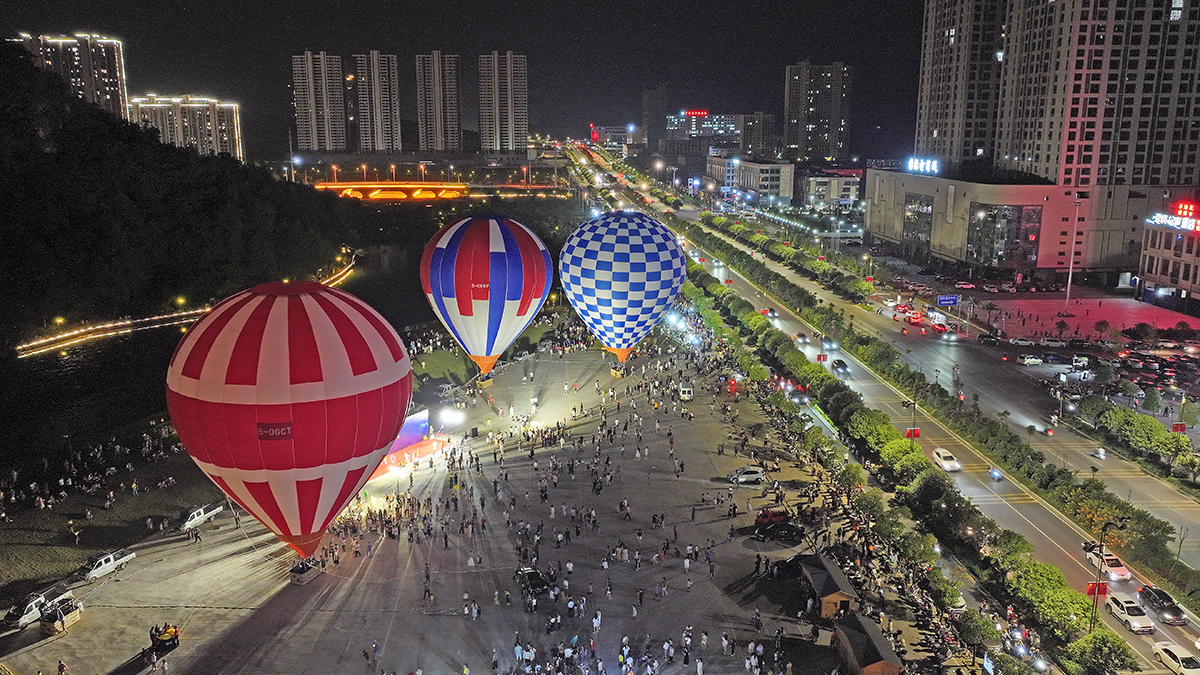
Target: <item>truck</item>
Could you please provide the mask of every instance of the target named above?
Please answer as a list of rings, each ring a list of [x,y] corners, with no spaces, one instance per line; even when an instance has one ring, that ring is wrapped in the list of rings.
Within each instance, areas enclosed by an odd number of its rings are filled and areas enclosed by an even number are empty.
[[[58,584],[47,589],[29,594],[16,604],[11,607],[3,619],[3,625],[9,628],[17,630],[23,630],[40,619],[43,612],[48,608],[57,604],[61,601],[74,598],[72,591],[62,584]]]
[[[211,503],[203,506],[193,507],[183,511],[173,524],[175,530],[184,532],[197,528],[201,525],[210,521],[225,509],[221,503]]]
[[[136,553],[125,549],[121,549],[113,552],[96,554],[90,558],[88,562],[77,571],[75,576],[80,580],[89,584],[102,577],[119,570],[124,569],[126,565],[136,557]]]

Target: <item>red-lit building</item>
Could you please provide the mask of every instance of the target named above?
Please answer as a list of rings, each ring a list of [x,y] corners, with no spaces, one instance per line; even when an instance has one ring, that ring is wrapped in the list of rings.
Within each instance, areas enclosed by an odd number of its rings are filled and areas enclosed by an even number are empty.
[[[1200,219],[1200,207],[1194,195],[1176,202],[1167,211],[1149,214],[1145,222],[1137,286],[1139,297],[1147,302],[1192,314],[1200,314]]]

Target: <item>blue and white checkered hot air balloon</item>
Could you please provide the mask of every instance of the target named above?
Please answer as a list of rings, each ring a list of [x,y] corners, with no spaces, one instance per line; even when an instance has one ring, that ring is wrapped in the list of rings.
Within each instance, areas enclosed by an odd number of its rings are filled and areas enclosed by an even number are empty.
[[[584,223],[569,236],[560,254],[559,267],[560,279],[567,297],[580,316],[605,347],[623,362],[639,341],[657,325],[680,291],[686,276],[685,255],[671,231],[659,222],[641,213],[620,211],[607,213]]]

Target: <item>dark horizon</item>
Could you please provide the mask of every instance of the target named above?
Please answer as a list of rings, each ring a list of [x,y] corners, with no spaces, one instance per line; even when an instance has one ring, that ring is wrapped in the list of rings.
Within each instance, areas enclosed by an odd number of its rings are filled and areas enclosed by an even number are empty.
[[[133,3],[110,6],[49,0],[30,6],[0,8],[6,38],[24,32],[48,34],[86,32],[103,34],[123,40],[130,97],[149,93],[206,95],[240,103],[247,161],[278,161],[286,157],[292,119],[290,57],[309,49],[347,56],[373,49],[398,55],[403,118],[415,119],[414,55],[435,50],[461,55],[460,86],[464,129],[477,129],[477,57],[482,53],[511,51],[528,56],[530,133],[583,137],[588,124],[641,124],[641,91],[665,84],[670,107],[707,109],[715,113],[774,112],[781,133],[785,66],[807,60],[820,64],[843,60],[854,67],[850,152],[860,157],[899,157],[911,151],[915,123],[922,3],[869,0],[856,4],[852,16],[840,6],[809,0],[787,4],[698,2],[681,12],[642,3],[616,2],[580,7],[518,1],[501,5],[473,1],[415,9],[305,0],[248,4],[219,0],[201,7],[173,1],[155,5],[152,11]]]

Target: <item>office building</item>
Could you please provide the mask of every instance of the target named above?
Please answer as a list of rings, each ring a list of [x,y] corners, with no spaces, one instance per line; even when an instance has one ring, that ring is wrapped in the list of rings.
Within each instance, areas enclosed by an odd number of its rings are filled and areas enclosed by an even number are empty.
[[[794,188],[794,167],[790,162],[756,158],[735,157],[718,154],[707,157],[706,182],[724,195],[733,197],[743,203],[782,206],[791,205]]]
[[[293,96],[296,119],[296,139],[299,151],[346,151],[346,124],[347,120],[344,91],[345,79],[341,57],[323,52],[306,51],[301,55],[293,55]]]
[[[758,111],[753,114],[739,115],[740,152],[759,157],[775,157],[775,116]]]
[[[939,158],[944,165],[951,167],[976,158],[992,158],[994,148],[1003,56],[1003,24],[1007,0],[927,0],[925,8],[915,154],[919,157]]]
[[[787,158],[805,161],[840,161],[848,156],[848,126],[852,79],[852,67],[841,62],[835,62],[830,65],[818,65],[806,61],[787,67],[785,77],[785,121],[784,154]]]
[[[444,55],[438,50],[430,54],[416,55],[419,145],[422,151],[458,151],[462,148],[458,91],[458,69],[459,57],[455,55]]]
[[[365,54],[353,55],[355,63],[355,77],[353,83],[357,105],[357,115],[355,119],[358,139],[358,150],[362,152],[399,152],[401,148],[401,127],[399,101],[397,55],[382,54],[377,50],[372,50]]]
[[[126,74],[121,40],[104,36],[82,33],[66,36],[42,35],[38,36],[22,33],[17,40],[34,56],[35,65],[61,76],[74,93],[114,115],[124,118],[128,115]]]
[[[660,141],[666,139],[666,119],[673,111],[668,105],[668,93],[664,84],[655,88],[642,91],[641,126],[646,138],[647,148],[652,152],[657,151]]]
[[[479,130],[482,151],[500,151],[525,150],[528,140],[528,92],[526,55],[515,55],[510,51],[502,54],[494,51],[479,57]]]
[[[157,129],[162,142],[178,146],[195,148],[202,155],[227,154],[239,160],[244,160],[238,104],[200,97],[186,95],[179,97],[160,97],[153,93],[142,97],[135,97],[130,100],[130,120]]]
[[[1015,275],[1065,282],[1068,269],[1112,284],[1128,284],[1138,270],[1146,215],[1154,210],[1165,211],[1163,200],[1195,190],[1200,140],[1200,107],[1194,99],[1200,13],[1192,0],[1161,0],[1152,4],[1114,0],[1007,0],[927,0],[916,148],[923,153],[909,161],[910,174],[867,171],[867,231],[912,251],[915,259],[935,259],[1014,269]],[[1021,250],[1017,255],[995,255],[996,240]],[[918,176],[937,170],[942,176]]]

